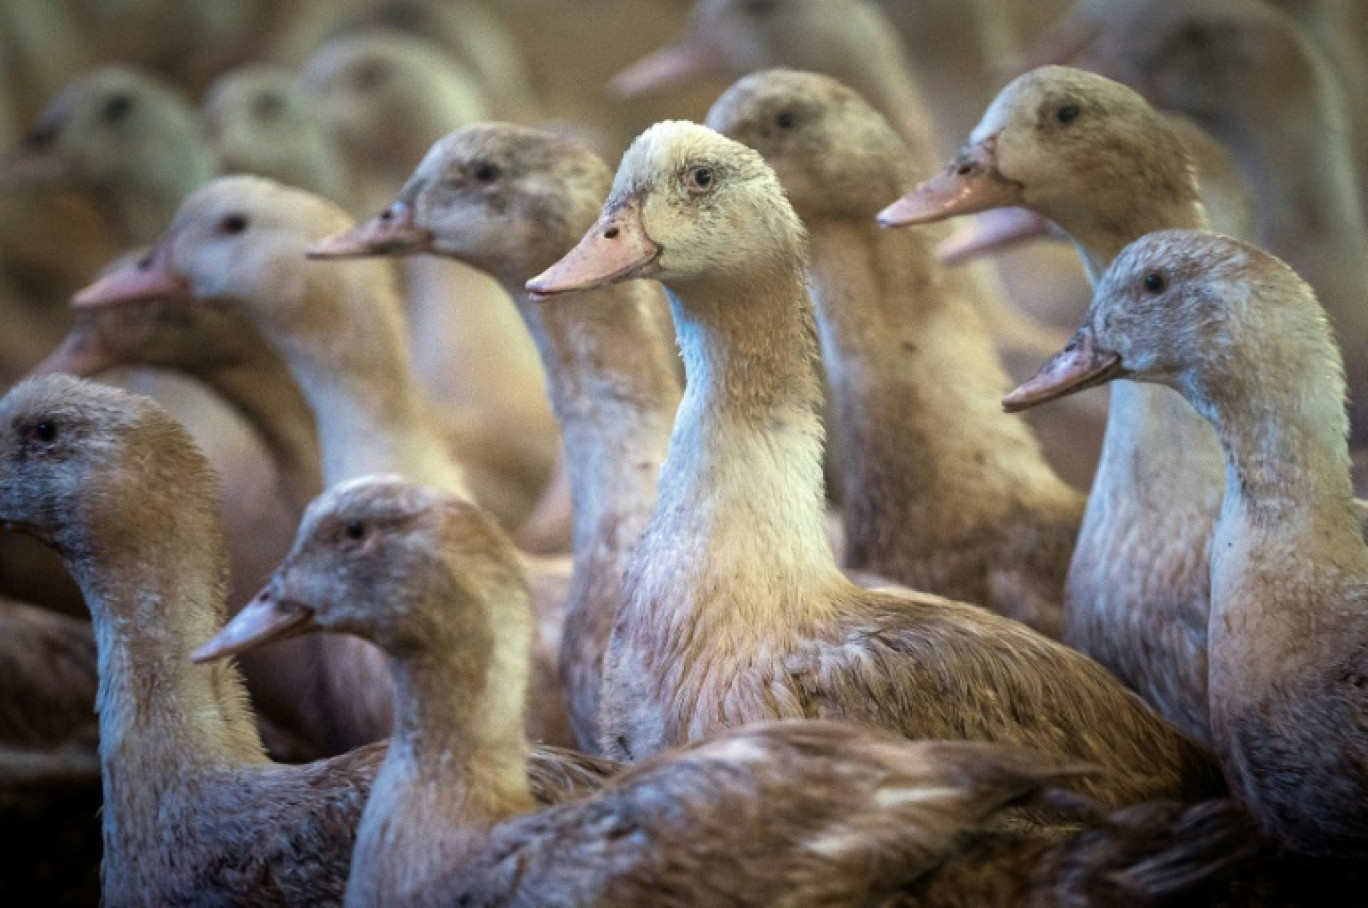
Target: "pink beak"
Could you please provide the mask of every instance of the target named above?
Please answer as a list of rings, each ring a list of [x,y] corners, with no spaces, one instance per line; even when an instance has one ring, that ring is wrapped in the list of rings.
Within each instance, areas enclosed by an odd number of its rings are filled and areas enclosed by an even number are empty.
[[[1084,327],[1077,332],[1066,347],[1049,360],[1036,375],[1006,396],[1001,403],[1007,412],[1018,412],[1055,399],[1090,388],[1124,375],[1125,369],[1118,354],[1102,350],[1097,346],[1095,335],[1090,327]]]
[[[998,171],[996,161],[996,137],[993,136],[966,149],[950,167],[929,179],[878,214],[878,222],[886,228],[928,223],[996,208],[1019,205],[1022,200],[1022,185],[1006,178]]]
[[[226,624],[218,634],[190,655],[195,663],[203,663],[238,654],[272,641],[284,639],[315,629],[313,610],[299,603],[277,600],[268,587]]]
[[[98,326],[91,324],[94,319],[79,319],[59,346],[28,372],[28,378],[57,373],[63,373],[81,377],[88,377],[110,368],[117,364],[101,340]]]
[[[382,212],[347,230],[320,240],[307,250],[307,257],[315,259],[333,259],[385,255],[405,255],[431,251],[433,238],[432,233],[416,224],[411,206],[397,201]]]
[[[642,222],[639,203],[631,203],[603,215],[574,248],[550,268],[527,282],[526,288],[538,299],[593,289],[623,280],[644,276],[662,252],[661,247],[648,237]]]
[[[632,98],[721,72],[725,69],[725,62],[715,44],[695,31],[672,44],[661,48],[638,61],[613,77],[608,84],[608,91],[621,98]]]
[[[71,169],[67,162],[52,153],[22,142],[0,157],[0,187],[17,186],[55,182],[68,178],[71,174]]]
[[[1052,235],[1054,227],[1049,220],[1029,209],[1011,207],[990,210],[981,213],[968,225],[960,229],[936,247],[936,256],[942,263],[955,264],[980,256],[1003,250],[1030,239]]]
[[[185,297],[190,295],[190,286],[187,279],[175,271],[171,264],[169,242],[163,241],[143,258],[128,262],[105,275],[77,293],[72,301],[73,308],[81,309],[167,297]]]

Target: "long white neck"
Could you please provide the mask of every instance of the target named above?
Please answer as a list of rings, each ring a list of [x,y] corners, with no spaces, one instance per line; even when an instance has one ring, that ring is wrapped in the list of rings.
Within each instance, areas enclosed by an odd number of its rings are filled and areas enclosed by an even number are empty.
[[[822,406],[817,343],[810,304],[797,265],[753,273],[748,284],[699,281],[670,288],[672,309],[686,368],[686,388],[670,442],[649,535],[655,545],[668,546],[676,574],[693,575],[704,588],[712,577],[766,591],[755,603],[757,621],[764,622],[766,605],[778,600],[795,609],[817,605],[811,592],[837,573],[825,533]],[[730,621],[746,620],[744,615],[730,615]]]
[[[346,268],[312,268],[307,293],[329,293],[344,297],[345,324],[323,326],[320,333],[287,334],[275,337],[315,416],[322,453],[324,482],[329,487],[359,476],[377,473],[397,473],[415,482],[432,485],[469,498],[470,493],[461,469],[452,462],[429,409],[414,383],[397,299],[390,287],[360,287],[345,278]]]

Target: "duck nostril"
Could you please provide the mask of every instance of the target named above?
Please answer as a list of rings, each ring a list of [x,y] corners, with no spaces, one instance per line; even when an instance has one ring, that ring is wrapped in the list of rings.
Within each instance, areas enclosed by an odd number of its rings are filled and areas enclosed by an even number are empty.
[[[971,161],[960,163],[960,165],[955,170],[956,175],[962,176],[966,176],[972,173],[975,169],[975,164]]]
[[[386,222],[393,220],[394,216],[392,209],[385,209],[380,216],[380,220]]]
[[[606,239],[616,239],[620,234],[620,228],[613,226],[604,231],[603,236]]]

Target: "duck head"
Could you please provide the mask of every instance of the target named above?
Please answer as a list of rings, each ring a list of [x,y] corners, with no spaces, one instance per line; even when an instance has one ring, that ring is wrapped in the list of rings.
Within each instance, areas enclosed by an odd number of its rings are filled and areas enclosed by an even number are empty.
[[[1107,231],[1132,203],[1140,181],[1145,192],[1194,203],[1197,197],[1196,180],[1180,140],[1143,98],[1127,87],[1097,75],[1065,67],[1047,66],[1018,77],[998,94],[971,135],[969,143],[950,166],[883,210],[878,221],[888,227],[925,223],[1007,206],[1024,206],[1055,222],[1076,238]]]
[[[336,276],[338,272],[305,261],[305,251],[319,239],[352,223],[342,209],[314,195],[259,177],[235,176],[216,179],[187,198],[169,228],[150,253],[105,275],[74,297],[76,308],[110,306],[158,297],[202,301],[241,300],[265,333],[322,332],[339,319],[340,307],[347,303],[346,292],[337,287],[336,293],[308,292],[310,282]],[[353,262],[346,267],[363,272],[365,280],[391,287],[392,276],[382,263]]]
[[[149,557],[149,539],[165,535],[164,526],[188,519],[217,520],[215,482],[206,462],[182,427],[152,400],[67,375],[55,374],[26,380],[13,388],[0,402],[0,525],[29,534],[63,552],[79,582],[83,568],[125,557],[132,559]]]
[[[395,477],[367,477],[338,485],[317,498],[306,510],[292,550],[261,593],[192,657],[199,662],[215,660],[304,632],[322,630],[350,633],[368,639],[392,655],[415,652],[453,640],[453,633],[480,636],[479,610],[493,607],[502,622],[530,626],[526,583],[513,545],[492,520],[475,506],[440,490],[417,486]]]
[[[84,187],[141,194],[155,187],[184,194],[212,175],[212,160],[199,138],[193,110],[176,90],[149,75],[125,66],[105,67],[70,84],[45,107],[33,129],[0,161],[0,183],[61,181]]]
[[[1327,346],[1326,322],[1309,288],[1283,262],[1247,243],[1202,231],[1166,230],[1147,235],[1131,244],[1118,256],[1098,284],[1085,321],[1068,345],[1029,380],[1003,399],[1004,407],[1013,413],[1120,377],[1172,386],[1204,411],[1204,403],[1261,380],[1253,346],[1275,343],[1281,332],[1317,332],[1316,350]],[[1338,361],[1333,351],[1326,358]]]
[[[757,152],[704,126],[684,121],[668,121],[652,126],[635,140],[623,157],[602,214],[577,245],[556,264],[527,283],[527,288],[541,298],[591,289],[627,279],[649,277],[674,285],[715,278],[749,281],[777,266],[801,271],[805,234],[775,175]]]
[[[868,219],[911,177],[906,144],[880,114],[851,89],[828,76],[782,69],[753,74],[740,80],[718,99],[708,114],[706,125],[760,152],[775,171],[796,211],[806,220],[819,215]]]
[[[611,184],[612,173],[594,153],[576,142],[550,133],[509,124],[487,123],[465,127],[442,138],[431,149],[388,208],[349,231],[330,237],[311,247],[309,255],[322,258],[384,254],[403,255],[428,252],[460,259],[492,274],[528,276],[547,266],[565,251],[595,219]]]

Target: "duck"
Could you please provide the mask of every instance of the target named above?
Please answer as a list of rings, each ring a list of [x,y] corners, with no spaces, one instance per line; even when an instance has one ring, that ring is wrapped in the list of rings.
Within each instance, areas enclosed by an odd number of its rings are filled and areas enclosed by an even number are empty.
[[[553,133],[505,123],[486,123],[455,130],[434,145],[387,209],[347,232],[321,241],[309,251],[314,257],[431,254],[454,258],[494,276],[516,304],[542,356],[551,400],[561,425],[574,513],[573,565],[560,648],[559,670],[578,747],[591,753],[598,749],[597,719],[602,662],[632,550],[653,511],[657,479],[682,391],[675,364],[675,340],[662,287],[654,281],[630,281],[582,294],[573,307],[543,306],[533,300],[524,285],[569,249],[596,219],[613,177],[610,168],[587,147]]]
[[[1209,742],[1207,640],[1211,535],[1220,502],[1220,449],[1214,432],[1177,393],[1155,384],[1113,383],[1103,453],[1091,490],[1066,581],[1064,642],[1097,660],[1187,734]],[[996,97],[955,163],[879,213],[886,227],[922,223],[1003,206],[1023,206],[1051,220],[1071,236],[1092,279],[1097,280],[1121,248],[1148,232],[1169,227],[1206,228],[1208,222],[1182,142],[1135,91],[1104,77],[1065,67],[1041,67],[1010,82]]]
[[[670,120],[648,128],[625,153],[599,220],[566,256],[527,285],[542,298],[570,294],[623,280],[650,276],[666,284],[686,367],[686,385],[659,482],[655,512],[634,552],[604,663],[599,726],[608,756],[635,760],[729,727],[770,719],[834,717],[887,728],[909,737],[989,740],[1086,761],[1108,769],[1108,781],[1086,780],[1079,789],[1108,806],[1169,796],[1198,797],[1219,791],[1214,762],[1204,749],[1171,727],[1093,661],[1015,622],[975,606],[926,594],[862,591],[841,575],[825,539],[821,469],[823,437],[816,331],[804,284],[805,231],[774,174],[758,153],[699,124]]]
[[[234,409],[261,439],[277,477],[275,502],[283,518],[271,524],[296,527],[305,507],[322,488],[321,457],[312,412],[284,362],[237,301],[215,301],[192,307],[184,300],[153,298],[120,305],[77,309],[74,325],[64,342],[30,373],[31,377],[61,372],[91,379],[121,367],[138,366],[174,370],[201,382]],[[258,719],[270,719],[269,733],[262,731],[272,757],[292,762],[339,754],[387,735],[392,722],[389,670],[379,652],[359,639],[329,636],[287,641],[244,657],[240,663]],[[309,698],[300,698],[299,690],[310,690]],[[126,264],[146,254],[136,253]],[[279,551],[288,551],[289,538]]]
[[[404,340],[403,314],[389,263],[379,260],[326,263],[306,260],[305,251],[316,241],[354,224],[338,206],[314,195],[256,176],[220,177],[187,198],[175,220],[150,254],[106,275],[75,298],[79,306],[114,306],[158,296],[192,305],[235,299],[285,362],[313,412],[319,435],[324,487],[376,472],[397,473],[478,501],[483,490],[498,487],[492,479],[475,486],[465,464],[452,459],[438,411],[414,383]],[[572,737],[556,678],[562,607],[570,579],[567,559],[544,558],[531,561],[540,617],[537,697],[531,711],[534,741],[568,744]],[[515,525],[514,516],[499,514]]]
[[[838,433],[848,441],[842,455],[845,563],[921,590],[984,605],[1056,639],[1062,631],[1064,582],[1083,512],[1083,496],[1051,470],[1029,426],[1002,413],[995,403],[1009,384],[982,319],[972,303],[935,263],[927,238],[916,231],[882,232],[873,217],[910,177],[907,147],[881,116],[852,90],[828,76],[772,69],[740,80],[716,102],[707,125],[761,153],[774,171],[810,237],[810,283]],[[951,426],[945,413],[960,414]]]
[[[1219,434],[1226,478],[1211,553],[1210,693],[1212,737],[1234,794],[1279,842],[1300,855],[1361,860],[1368,851],[1368,692],[1368,610],[1364,606],[1368,553],[1352,502],[1343,365],[1324,311],[1311,288],[1280,260],[1245,242],[1193,230],[1164,230],[1140,238],[1120,254],[1103,277],[1083,327],[1038,376],[1003,399],[1008,410],[1033,405],[1091,384],[1120,378],[1163,385],[1181,394]]]
[[[932,173],[942,158],[923,95],[889,15],[872,0],[785,0],[756,4],[741,0],[698,0],[685,36],[621,74],[609,87],[622,94],[631,94],[711,70],[737,77],[776,66],[818,72],[835,78],[861,94],[904,138],[919,175]],[[1075,261],[1047,247],[1026,251],[1027,262],[999,260],[996,273],[983,263],[950,276],[986,318],[1005,364],[1016,380],[1022,380],[1065,339],[1067,331],[1051,329],[1024,312],[1051,309],[1062,300],[1069,313],[1068,325],[1086,300],[1086,290]],[[1070,413],[1033,421],[1054,467],[1076,486],[1085,488],[1092,475],[1100,448],[1104,415],[1093,399],[1079,399]],[[834,431],[829,452],[837,476],[844,440]],[[1042,272],[1058,278],[1047,292],[1039,279]],[[1022,268],[1033,280],[1026,281],[1011,269]]]
[[[118,243],[125,247],[150,242],[183,195],[213,175],[213,161],[198,138],[196,119],[187,99],[173,86],[133,67],[111,64],[76,79],[53,98],[7,160],[8,179],[74,185],[93,197]]]
[[[537,351],[511,301],[492,278],[457,262],[421,255],[401,263],[403,293],[408,309],[409,343],[417,375],[429,394],[443,401],[457,426],[463,459],[499,479],[500,488],[486,490],[482,502],[491,507],[495,491],[507,500],[508,518],[525,522],[533,513],[560,456],[556,423],[544,391],[545,378]],[[343,205],[355,216],[367,216],[385,207],[433,142],[455,127],[485,119],[490,110],[473,75],[451,55],[428,39],[386,30],[347,33],[318,49],[305,64],[298,79],[343,154],[352,195]],[[540,542],[543,549],[564,551],[565,537]]]
[[[339,901],[359,813],[382,751],[375,748],[305,767],[279,767],[267,760],[257,737],[240,679],[230,666],[195,667],[189,651],[221,623],[224,569],[213,475],[184,430],[160,407],[146,398],[59,374],[20,383],[0,401],[4,429],[0,444],[0,522],[57,547],[80,585],[90,609],[99,656],[99,731],[103,784],[103,903],[115,905],[186,901],[216,893],[221,897]],[[238,817],[241,823],[224,824],[224,815]]]
[[[359,827],[346,898],[349,905],[403,904],[745,904],[870,904],[917,877],[986,820],[1052,784],[1065,784],[1087,769],[1009,748],[970,742],[909,742],[878,730],[821,721],[771,722],[730,730],[623,770],[599,791],[551,810],[535,811],[523,768],[528,752],[521,719],[532,618],[517,551],[504,532],[475,506],[448,493],[386,477],[366,477],[329,490],[309,507],[294,548],[257,601],[194,655],[209,660],[276,635],[317,628],[364,635],[389,653],[395,677],[395,734]]]
[[[148,398],[60,373],[23,381],[0,399],[0,525],[34,536],[58,549],[81,585],[90,610],[99,657],[98,713],[103,789],[103,903],[113,905],[201,901],[212,896],[227,903],[341,903],[357,824],[387,746],[380,742],[303,766],[285,766],[269,762],[256,735],[240,676],[233,664],[195,665],[190,654],[223,625],[223,557],[212,471],[184,429],[160,405]],[[601,769],[572,754],[533,749],[534,794],[547,803],[573,796]]]
[[[218,174],[246,173],[269,177],[340,203],[348,201],[346,171],[341,152],[319,112],[290,71],[280,65],[257,63],[235,68],[216,79],[207,90],[200,109],[200,130],[215,159]]]
[[[1247,182],[1259,191],[1251,239],[1291,264],[1314,288],[1332,320],[1345,361],[1350,392],[1352,444],[1356,449],[1368,446],[1368,311],[1363,304],[1363,288],[1368,281],[1368,217],[1361,203],[1364,177],[1356,167],[1350,120],[1345,111],[1343,94],[1321,55],[1291,17],[1263,3],[1204,0],[1180,8],[1148,2],[1111,19],[1080,53],[1077,64],[1134,86],[1156,106],[1184,112],[1229,147]]]

